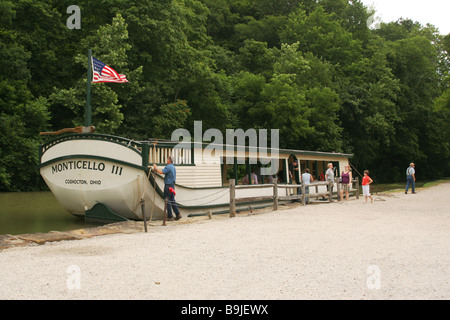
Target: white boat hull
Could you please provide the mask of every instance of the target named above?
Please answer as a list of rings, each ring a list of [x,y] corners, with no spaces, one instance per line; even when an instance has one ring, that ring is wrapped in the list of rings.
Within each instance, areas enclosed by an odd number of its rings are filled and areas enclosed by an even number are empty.
[[[82,169],[71,170],[60,172],[53,171],[54,166],[60,166],[65,162],[58,162],[41,168],[41,175],[54,195],[65,209],[72,214],[78,216],[84,216],[85,212],[91,209],[95,204],[100,203],[107,205],[112,211],[128,219],[142,219],[142,212],[140,204],[141,198],[143,194],[147,204],[150,204],[149,193],[153,188],[146,180],[146,175],[144,171],[128,166],[118,166],[118,164],[110,161],[101,161],[100,163],[106,167],[103,171]],[[93,163],[93,159],[88,160],[81,157],[71,159],[76,162]],[[154,216],[163,215],[157,209]],[[147,185],[148,189],[144,195],[144,186]],[[121,174],[115,174],[116,167]]]

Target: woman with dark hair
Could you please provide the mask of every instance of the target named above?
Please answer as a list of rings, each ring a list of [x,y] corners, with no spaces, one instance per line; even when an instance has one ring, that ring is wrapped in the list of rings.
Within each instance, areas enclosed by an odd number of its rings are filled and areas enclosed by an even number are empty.
[[[340,185],[341,183],[340,198],[340,203],[342,203],[344,194],[344,191],[346,194],[346,201],[350,200],[349,199],[349,191],[351,187],[352,175],[351,171],[350,170],[350,166],[348,165],[346,165],[344,169],[346,169],[342,172],[341,177]]]

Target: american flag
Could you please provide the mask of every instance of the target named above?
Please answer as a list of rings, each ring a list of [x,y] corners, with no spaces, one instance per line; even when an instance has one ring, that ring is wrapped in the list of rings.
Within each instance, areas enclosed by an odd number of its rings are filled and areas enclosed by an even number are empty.
[[[128,82],[125,75],[119,74],[113,69],[92,56],[93,74],[93,78],[92,82],[94,83],[105,82],[114,82],[121,83]]]

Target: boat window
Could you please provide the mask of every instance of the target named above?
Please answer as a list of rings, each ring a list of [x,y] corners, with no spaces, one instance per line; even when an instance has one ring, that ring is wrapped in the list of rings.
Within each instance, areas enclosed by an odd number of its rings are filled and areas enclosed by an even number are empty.
[[[332,161],[331,163],[333,164],[334,174],[335,172],[335,177],[340,177],[341,173],[340,168],[340,163],[337,161]]]
[[[300,181],[300,172],[301,164],[298,158],[293,154],[291,154],[288,159],[288,178],[289,183],[293,183],[298,184]]]
[[[279,163],[277,175],[276,176],[278,180],[278,183],[283,184],[284,184],[288,183],[287,176],[286,160],[284,159],[279,159]]]
[[[328,163],[330,163],[330,161],[308,160],[301,160],[301,171],[303,174],[306,168],[308,168],[309,169],[312,176],[318,181],[324,181]],[[339,177],[340,173],[339,168],[340,170],[339,162],[335,161],[331,161],[335,175],[335,177]]]
[[[278,183],[287,183],[286,178],[285,163],[285,159],[279,159],[278,172],[272,176],[263,175],[261,174],[263,166],[270,166],[270,164],[264,165],[259,161],[255,164],[249,164],[248,158],[245,159],[245,164],[237,164],[236,158],[234,158],[234,164],[225,163],[224,164],[222,160],[222,186],[228,186],[230,179],[235,179],[237,184],[241,185],[244,184],[262,184],[273,183],[274,179],[278,178]]]

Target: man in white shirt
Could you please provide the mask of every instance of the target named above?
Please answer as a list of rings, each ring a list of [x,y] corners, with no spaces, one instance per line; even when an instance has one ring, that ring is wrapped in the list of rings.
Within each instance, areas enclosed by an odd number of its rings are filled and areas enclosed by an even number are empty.
[[[328,163],[328,168],[325,175],[326,179],[326,181],[330,182],[330,180],[333,184],[331,186],[331,192],[333,192],[334,184],[334,174],[333,165],[332,163]],[[329,185],[327,185],[327,189],[329,192]]]

